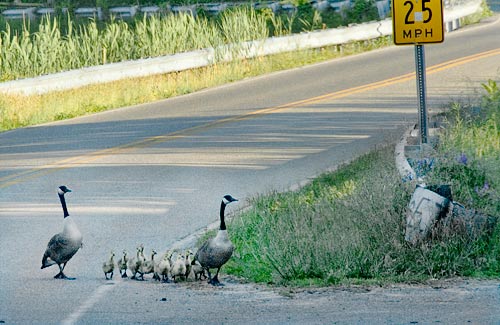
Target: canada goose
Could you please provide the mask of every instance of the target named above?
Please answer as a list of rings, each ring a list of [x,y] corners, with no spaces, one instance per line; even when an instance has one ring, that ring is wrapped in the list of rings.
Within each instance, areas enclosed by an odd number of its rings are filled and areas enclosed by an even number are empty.
[[[123,257],[119,259],[117,264],[122,278],[127,278],[127,266],[128,258],[126,250],[123,250]]]
[[[175,283],[176,281],[176,277],[184,277],[186,272],[185,258],[183,254],[179,253],[176,259],[173,263],[171,269],[171,275],[174,281]]]
[[[71,190],[65,186],[60,186],[58,189],[58,193],[64,214],[63,231],[53,236],[48,243],[47,247],[43,256],[41,269],[48,267],[55,264],[59,265],[59,273],[53,278],[62,279],[74,280],[74,278],[68,278],[63,272],[64,269],[67,263],[82,246],[82,236],[78,228],[70,216],[68,212],[64,195],[69,192],[71,192]]]
[[[141,278],[143,279],[144,274],[149,274],[154,272],[154,267],[155,263],[154,258],[157,253],[153,248],[151,255],[150,260],[144,260],[144,261],[140,267],[141,273]]]
[[[114,257],[115,255],[113,251],[112,250],[109,259],[103,263],[102,268],[105,275],[106,280],[111,280],[113,276],[115,267]],[[110,274],[110,278],[108,278],[108,274]]]
[[[137,247],[136,257],[134,257],[128,260],[127,265],[128,269],[130,270],[132,275],[131,279],[136,279],[136,276],[138,272],[141,276],[141,278],[143,278],[143,274],[141,274],[141,266],[145,260],[143,252],[145,246],[141,245]]]
[[[224,218],[225,209],[228,204],[232,202],[239,201],[230,195],[225,195],[222,200],[220,207],[220,229],[215,237],[206,241],[196,253],[195,258],[208,273],[208,282],[213,285],[221,285],[218,279],[218,274],[222,266],[228,261],[232,254],[234,247],[228,236]],[[210,272],[210,268],[217,268],[217,272],[212,279]]]

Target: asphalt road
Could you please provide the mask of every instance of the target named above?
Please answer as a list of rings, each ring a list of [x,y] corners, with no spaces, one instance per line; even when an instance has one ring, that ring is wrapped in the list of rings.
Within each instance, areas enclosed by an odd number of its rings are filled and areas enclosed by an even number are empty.
[[[224,276],[226,287],[213,288],[203,283],[163,284],[116,279],[106,282],[100,267],[110,250],[133,252],[137,244],[144,243],[147,252],[152,248],[162,251],[217,220],[220,198],[227,193],[241,199],[230,211],[245,206],[245,200],[260,193],[293,187],[326,170],[400,136],[403,128],[417,120],[413,48],[404,45],[243,81],[156,103],[125,108],[81,118],[2,133],[0,139],[0,323],[192,323],[356,323],[463,322],[500,323],[500,291],[497,281],[470,283],[461,281],[430,286],[357,289],[330,289],[298,293],[239,283]],[[500,76],[500,22],[496,17],[478,25],[448,34],[443,44],[426,46],[428,101],[431,111],[454,99],[468,99],[480,90],[480,83]],[[62,213],[55,190],[63,183],[74,190],[67,196],[68,208],[83,233],[84,246],[67,265],[66,274],[78,278],[74,281],[55,280],[56,267],[40,270],[41,257],[49,238],[62,228]]]

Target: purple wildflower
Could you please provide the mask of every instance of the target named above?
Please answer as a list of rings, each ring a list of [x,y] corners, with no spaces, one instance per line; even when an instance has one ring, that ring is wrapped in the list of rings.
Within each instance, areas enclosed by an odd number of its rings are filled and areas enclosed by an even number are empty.
[[[477,186],[474,188],[475,192],[481,196],[485,196],[490,188],[490,186],[489,184],[486,180],[482,188],[480,190]]]
[[[467,157],[465,153],[461,153],[460,157],[458,158],[458,162],[464,165],[467,165],[467,161],[468,161]]]

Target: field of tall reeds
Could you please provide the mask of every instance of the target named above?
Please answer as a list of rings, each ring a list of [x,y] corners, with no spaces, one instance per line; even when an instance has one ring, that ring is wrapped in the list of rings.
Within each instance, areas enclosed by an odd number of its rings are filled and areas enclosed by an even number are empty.
[[[354,22],[359,22],[375,19],[376,7],[371,8],[372,14],[365,17],[354,8],[343,15],[331,10],[321,13],[317,11],[309,5],[300,5],[293,14],[275,13],[269,9],[256,10],[249,4],[232,7],[215,16],[206,14],[200,9],[197,15],[185,14],[175,14],[146,16],[130,20],[119,20],[101,21],[81,19],[75,20],[69,14],[43,18],[39,21],[24,21],[20,26],[18,22],[3,21],[0,15],[0,82],[9,80],[36,76],[73,69],[115,62],[167,55],[205,48],[219,48],[223,45],[230,44],[236,45],[245,41],[258,40],[263,38],[324,28],[332,28]]]
[[[363,156],[331,173],[322,175],[298,191],[282,193],[276,192],[261,195],[250,200],[250,208],[232,219],[228,226],[231,237],[236,247],[233,257],[224,268],[226,272],[257,282],[296,285],[366,284],[375,283],[424,281],[430,279],[457,276],[500,277],[500,224],[490,233],[471,236],[465,231],[438,225],[427,239],[414,245],[405,241],[405,216],[411,193],[402,182],[396,168],[392,144]],[[472,105],[452,103],[446,113],[447,122],[434,156],[436,163],[425,181],[429,184],[450,184],[455,200],[471,208],[500,218],[500,91],[495,81],[491,81],[483,85],[488,92]]]
[[[260,39],[268,37],[267,17],[248,7],[242,6],[224,12],[217,20],[185,14],[145,17],[130,24],[122,20],[112,21],[101,27],[94,21],[84,24],[75,25],[68,15],[63,23],[60,18],[45,17],[36,27],[32,27],[29,22],[25,22],[21,30],[13,30],[7,22],[5,30],[0,31],[0,81],[30,77],[78,68],[128,60],[159,56],[212,47],[216,48],[222,45]]]

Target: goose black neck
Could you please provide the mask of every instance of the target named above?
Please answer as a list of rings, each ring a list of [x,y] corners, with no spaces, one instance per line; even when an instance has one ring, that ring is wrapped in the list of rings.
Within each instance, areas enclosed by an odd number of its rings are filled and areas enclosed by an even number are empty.
[[[226,205],[224,201],[221,202],[220,211],[220,230],[226,230],[226,226],[224,218],[225,209]]]
[[[69,215],[67,208],[65,199],[64,194],[59,194],[59,196],[63,210],[64,214],[64,218],[68,217]]]

